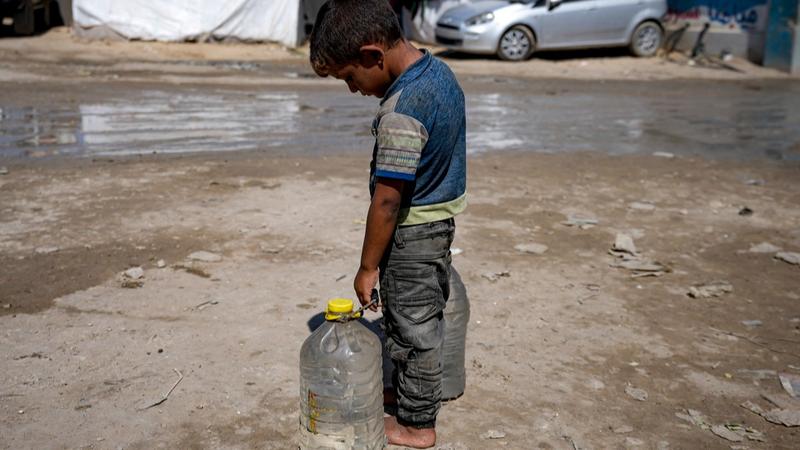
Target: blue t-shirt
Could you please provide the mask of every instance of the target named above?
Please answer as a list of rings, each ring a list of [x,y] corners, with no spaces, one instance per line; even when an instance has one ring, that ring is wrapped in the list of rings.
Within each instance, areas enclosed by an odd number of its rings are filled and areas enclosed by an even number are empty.
[[[423,56],[400,75],[390,87],[382,100],[371,131],[376,138],[371,167],[370,190],[374,194],[376,178],[402,179],[411,184],[410,195],[404,195],[397,225],[411,225],[431,222],[450,218],[462,212],[466,206],[466,127],[464,95],[454,75],[447,65],[424,50]]]

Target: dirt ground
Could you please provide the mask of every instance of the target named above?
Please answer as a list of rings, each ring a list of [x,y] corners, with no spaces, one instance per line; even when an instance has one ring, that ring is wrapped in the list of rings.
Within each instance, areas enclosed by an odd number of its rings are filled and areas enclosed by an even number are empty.
[[[464,396],[443,406],[438,424],[440,450],[654,448],[658,449],[797,448],[800,429],[770,423],[739,405],[748,400],[770,410],[765,394],[798,408],[778,382],[778,373],[800,374],[800,267],[749,250],[762,242],[800,253],[800,165],[791,161],[734,160],[585,153],[501,152],[469,157],[469,208],[457,221],[454,263],[467,285],[472,309],[467,348],[467,390]],[[298,420],[298,352],[327,298],[352,295],[368,199],[366,182],[369,148],[362,153],[302,156],[252,152],[118,158],[0,158],[8,173],[0,176],[0,448],[148,448],[293,449]],[[61,101],[48,93],[56,77],[66,87],[122,89],[137,81],[162,86],[187,82],[268,86],[303,63],[303,58],[276,48],[264,49],[282,56],[260,67],[258,77],[230,64],[194,66],[186,55],[169,53],[178,44],[104,44],[70,41],[62,46],[93,49],[96,61],[84,61],[85,51],[55,58],[50,34],[28,40],[0,41],[0,77],[14,92],[2,94],[7,102],[29,93],[36,102]],[[641,257],[664,265],[662,276],[634,278],[609,251],[618,232],[631,236]],[[739,424],[762,433],[765,441],[730,442],[710,432],[708,426]],[[713,298],[690,298],[690,286],[725,280],[733,289]],[[124,289],[119,273],[136,265],[144,268],[143,286]],[[571,72],[593,60],[532,61],[528,68],[569,66]],[[223,257],[217,262],[189,261],[187,256],[202,249]],[[486,70],[480,60],[453,63],[457,72]],[[543,254],[522,253],[515,246],[534,242],[549,247]],[[160,54],[153,63],[120,52],[122,48]],[[590,227],[567,226],[570,216],[598,221]],[[691,408],[706,416],[699,424],[683,418]],[[220,60],[250,59],[222,51]],[[175,385],[165,402],[148,409]],[[300,77],[283,85],[303,85]],[[486,439],[489,429],[502,438]]]

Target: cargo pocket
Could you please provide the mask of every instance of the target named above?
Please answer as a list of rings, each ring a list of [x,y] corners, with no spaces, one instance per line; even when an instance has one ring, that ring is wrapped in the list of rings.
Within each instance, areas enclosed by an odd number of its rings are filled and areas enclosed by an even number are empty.
[[[424,323],[438,314],[443,310],[443,294],[439,284],[435,266],[429,265],[417,270],[407,269],[392,269],[387,273],[394,302],[390,307],[395,313],[414,325]]]

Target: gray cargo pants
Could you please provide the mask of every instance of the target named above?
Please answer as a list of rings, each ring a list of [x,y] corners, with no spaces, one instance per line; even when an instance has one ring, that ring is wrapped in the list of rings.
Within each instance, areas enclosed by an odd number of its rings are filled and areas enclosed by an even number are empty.
[[[397,418],[399,423],[420,428],[434,428],[442,397],[442,346],[444,338],[444,324],[443,311],[449,294],[450,248],[454,236],[455,226],[453,218],[442,221],[397,228],[391,245],[384,256],[380,269],[380,292],[383,303],[383,322],[387,350],[394,364],[393,383],[397,391]]]

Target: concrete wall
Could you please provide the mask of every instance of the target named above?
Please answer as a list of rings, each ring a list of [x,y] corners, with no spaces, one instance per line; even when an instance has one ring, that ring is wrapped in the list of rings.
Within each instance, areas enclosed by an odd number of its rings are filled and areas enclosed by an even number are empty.
[[[723,50],[758,63],[763,59],[769,8],[769,0],[668,0],[668,15],[666,19],[667,30],[677,29],[687,22],[691,25],[676,48],[689,51],[693,46],[698,34],[704,23],[710,23],[711,27],[703,40],[708,54],[717,55]]]

